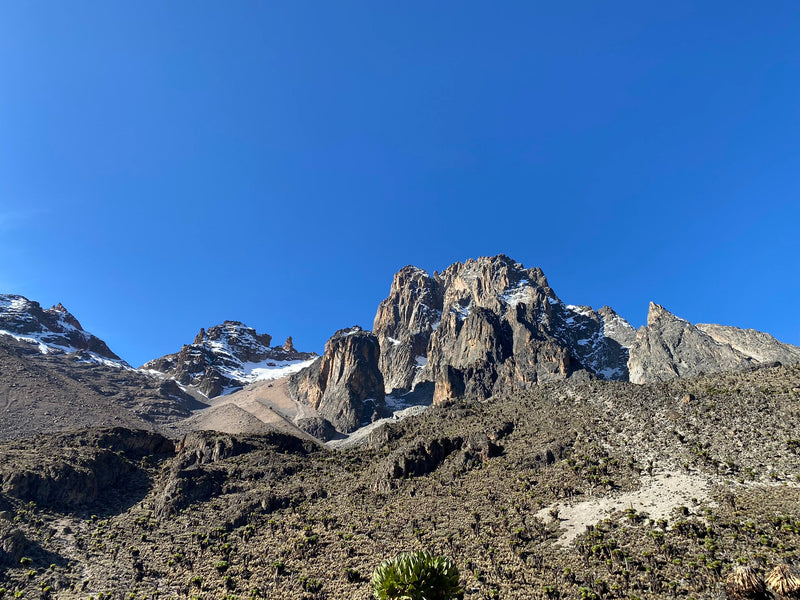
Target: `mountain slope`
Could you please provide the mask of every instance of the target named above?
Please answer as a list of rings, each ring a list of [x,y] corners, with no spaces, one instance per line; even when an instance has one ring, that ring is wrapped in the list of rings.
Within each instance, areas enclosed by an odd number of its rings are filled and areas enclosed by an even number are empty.
[[[800,425],[800,367],[776,367],[644,385],[602,381],[554,381],[506,398],[434,407],[417,417],[380,427],[363,446],[335,452],[282,435],[240,436],[206,433],[189,435],[168,455],[161,440],[123,431],[88,432],[0,445],[0,541],[0,587],[35,598],[48,586],[53,596],[67,599],[103,595],[223,597],[230,594],[281,599],[372,598],[368,576],[381,561],[405,550],[425,548],[455,559],[468,598],[550,599],[721,598],[726,577],[743,561],[762,576],[778,565],[795,560],[800,548],[797,430]],[[77,494],[52,496],[57,482],[64,482]],[[79,483],[113,481],[115,485],[93,488]]]
[[[26,438],[42,432],[68,431],[93,426],[122,426],[146,429],[153,429],[164,423],[190,416],[193,411],[203,406],[179,388],[174,381],[155,378],[127,368],[85,360],[80,352],[71,354],[41,353],[37,345],[7,337],[0,340],[0,439]]]
[[[663,307],[651,302],[648,313],[647,326],[640,328],[630,349],[628,366],[632,383],[640,383],[662,381],[704,374],[740,370],[753,366],[775,362],[794,364],[800,362],[800,348],[779,342],[770,335],[760,332],[710,324],[694,325],[674,315]]]

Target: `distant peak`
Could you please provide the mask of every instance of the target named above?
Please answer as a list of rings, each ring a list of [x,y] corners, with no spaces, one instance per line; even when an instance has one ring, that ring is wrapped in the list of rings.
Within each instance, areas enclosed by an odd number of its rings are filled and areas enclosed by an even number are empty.
[[[676,315],[665,308],[663,306],[651,301],[649,305],[647,321],[647,326],[650,327],[665,321],[674,321],[678,322],[689,323],[688,321]]]

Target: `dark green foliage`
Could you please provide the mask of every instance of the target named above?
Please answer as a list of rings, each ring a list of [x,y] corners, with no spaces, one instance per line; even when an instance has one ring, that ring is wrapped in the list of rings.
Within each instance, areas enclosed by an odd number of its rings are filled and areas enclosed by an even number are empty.
[[[372,585],[375,597],[381,600],[449,600],[461,596],[463,592],[459,584],[459,571],[450,558],[433,555],[425,550],[411,553],[404,553],[391,560],[385,561],[375,569],[372,579]]]

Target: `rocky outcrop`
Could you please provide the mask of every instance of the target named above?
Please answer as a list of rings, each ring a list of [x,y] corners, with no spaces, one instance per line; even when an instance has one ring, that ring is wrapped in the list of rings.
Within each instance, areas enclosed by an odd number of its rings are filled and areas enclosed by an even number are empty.
[[[84,330],[78,320],[60,303],[48,309],[42,309],[40,304],[18,295],[10,295],[0,294],[0,335],[10,336],[22,341],[35,345],[42,354],[61,354],[82,351],[86,353],[87,360],[95,362],[111,361],[127,366],[116,354],[112,352],[104,341]]]
[[[718,342],[712,337],[689,322],[674,315],[661,306],[651,302],[649,307],[647,326],[639,329],[634,343],[631,347],[628,365],[630,374],[630,381],[634,383],[655,382],[745,368],[755,363],[751,358],[727,344]]]
[[[770,334],[751,329],[741,329],[736,327],[711,324],[696,324],[698,328],[719,343],[728,345],[762,364],[766,364],[779,362],[786,365],[800,363],[800,347],[780,342]]]
[[[432,334],[441,320],[443,304],[443,289],[439,280],[429,276],[427,272],[412,266],[405,266],[394,277],[389,296],[380,304],[374,321],[373,330],[380,343],[380,368],[385,380],[387,393],[394,391],[407,391],[411,389],[427,355],[427,348]]]
[[[121,496],[136,488],[146,487],[145,478],[137,462],[146,456],[167,458],[174,454],[174,445],[161,435],[151,432],[116,428],[107,430],[92,430],[79,434],[71,434],[39,439],[42,447],[49,450],[33,455],[25,454],[13,447],[6,450],[4,463],[0,469],[0,480],[3,494],[24,501],[32,501],[41,506],[72,509]]]
[[[238,321],[225,321],[222,325],[200,330],[192,344],[186,345],[177,353],[158,358],[143,365],[142,369],[162,373],[184,385],[194,386],[209,398],[228,393],[260,378],[270,379],[281,375],[281,370],[314,358],[316,354],[296,351],[290,337],[283,346],[270,347],[273,338],[267,334],[260,334]]]
[[[316,444],[293,436],[276,432],[255,436],[236,436],[210,431],[188,433],[176,447],[177,455],[156,484],[154,515],[160,519],[164,519],[193,504],[221,494],[235,485],[230,482],[240,477],[279,477],[294,473],[287,456],[291,455],[304,456],[317,449]],[[255,451],[260,452],[267,466],[255,473],[243,473],[230,464],[224,464],[229,460]],[[276,454],[283,455],[281,460],[270,460],[266,458]]]
[[[466,397],[479,398],[520,390],[540,382],[580,375],[605,379],[627,379],[627,348],[635,334],[629,324],[607,306],[596,312],[590,308],[564,304],[551,289],[541,269],[529,269],[503,255],[452,264],[444,272],[431,275],[414,267],[405,267],[395,276],[388,298],[381,303],[373,326],[381,345],[381,367],[389,389],[399,394],[426,382],[434,382],[434,402]]]
[[[629,363],[630,381],[634,383],[646,383],[737,370],[762,364],[782,363],[789,364],[800,362],[800,348],[779,342],[771,335],[753,330],[710,324],[695,325],[671,313],[663,307],[651,302],[649,308],[647,326],[639,329],[630,350]]]
[[[305,417],[297,420],[295,424],[298,428],[316,438],[325,442],[334,438],[337,433],[335,428],[328,420],[321,417]]]
[[[290,377],[288,387],[290,395],[297,401],[311,405],[321,417],[325,418],[341,432],[348,433],[369,422],[375,417],[384,415],[384,381],[379,367],[380,355],[380,345],[375,335],[358,327],[338,331],[327,341],[322,358],[298,373]]]

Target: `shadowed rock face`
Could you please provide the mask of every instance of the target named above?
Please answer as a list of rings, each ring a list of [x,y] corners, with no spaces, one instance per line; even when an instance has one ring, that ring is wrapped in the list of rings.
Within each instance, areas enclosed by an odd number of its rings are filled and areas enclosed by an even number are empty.
[[[800,362],[800,348],[779,342],[771,335],[753,330],[710,324],[695,325],[674,315],[660,305],[650,302],[647,326],[640,328],[630,349],[629,367],[631,383],[655,382],[706,374],[738,370],[749,367],[777,362],[788,364]]]
[[[163,373],[184,385],[193,385],[209,398],[219,396],[229,390],[244,386],[251,381],[247,377],[246,363],[294,361],[308,360],[315,354],[295,351],[290,337],[283,346],[270,347],[272,340],[270,335],[257,333],[254,329],[236,321],[225,321],[223,324],[200,330],[192,344],[183,346],[179,352],[156,359],[145,364],[142,368]]]
[[[380,347],[376,336],[358,327],[338,331],[327,341],[323,357],[309,367],[290,377],[288,387],[290,395],[296,400],[309,404],[316,409],[320,416],[326,419],[340,431],[348,433],[384,413],[384,381],[379,368]]]
[[[627,347],[635,334],[629,324],[606,306],[597,312],[588,307],[567,306],[554,294],[540,268],[528,269],[503,255],[452,264],[444,272],[431,275],[414,267],[405,267],[396,274],[388,298],[382,302],[376,315],[374,329],[381,345],[381,368],[387,384],[387,391],[404,392],[423,382],[435,382],[434,401],[468,397],[483,398],[524,388],[540,382],[565,378],[577,373],[607,379],[627,379]]]

